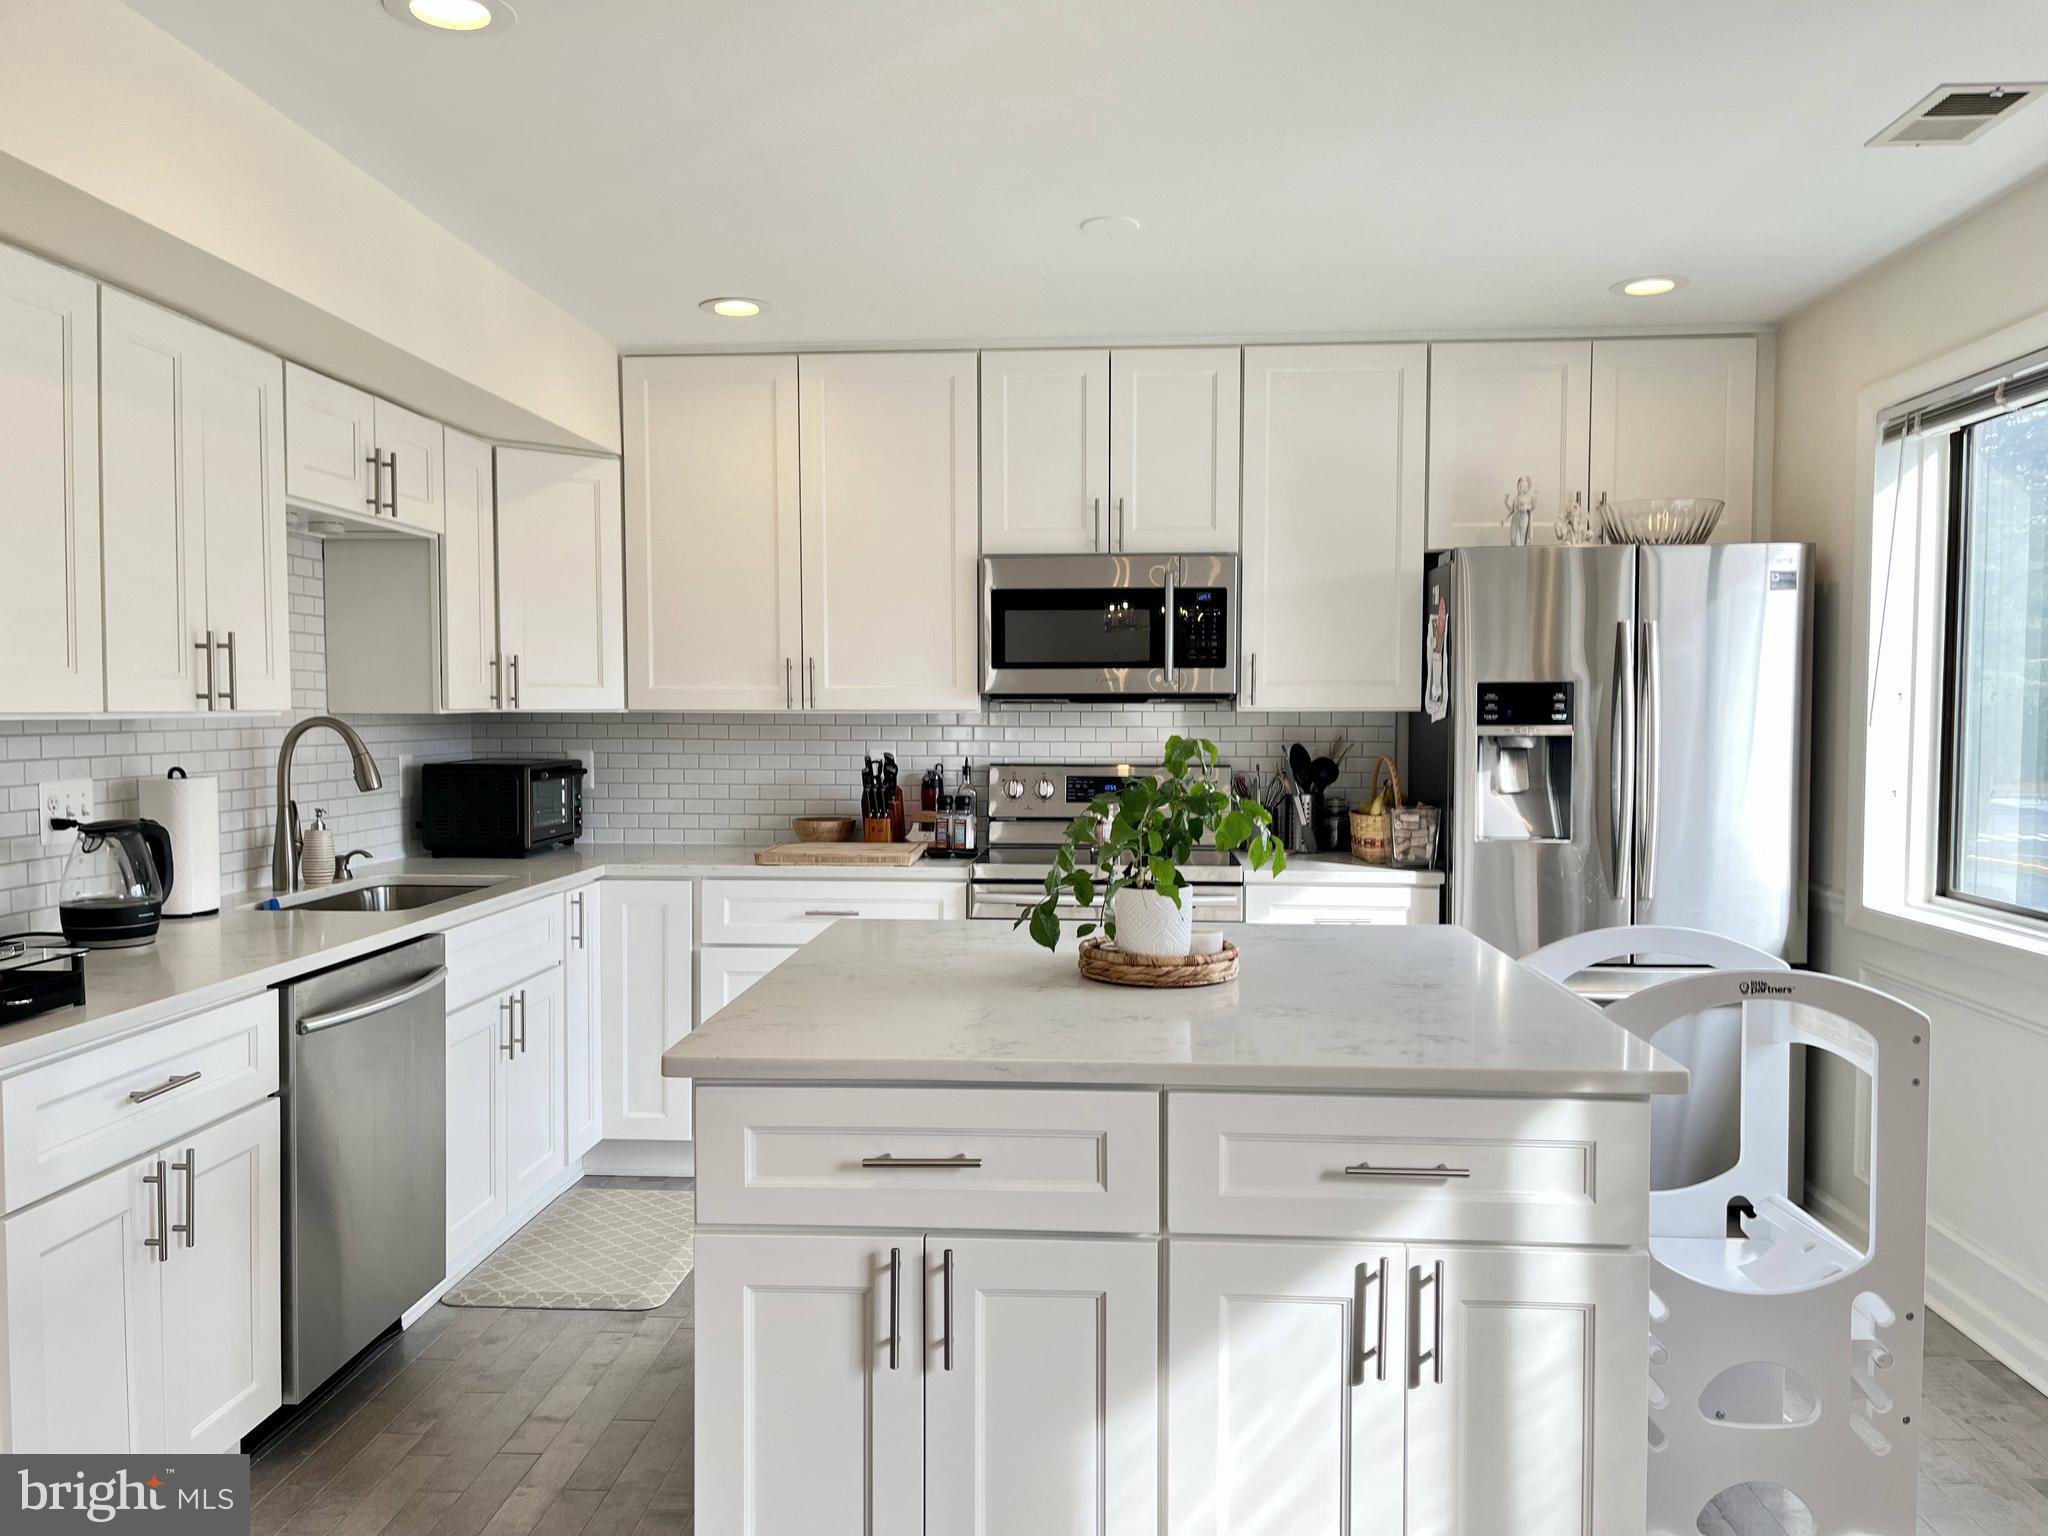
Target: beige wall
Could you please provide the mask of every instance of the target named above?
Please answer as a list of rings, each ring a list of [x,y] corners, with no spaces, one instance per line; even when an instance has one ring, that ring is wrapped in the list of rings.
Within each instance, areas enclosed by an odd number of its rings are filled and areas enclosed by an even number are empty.
[[[1856,506],[1859,393],[2048,310],[2048,175],[2042,175],[1822,296],[1782,324],[1778,350],[1775,534],[1819,544],[1821,576],[1815,723],[1813,964],[1900,997],[1930,1016],[1928,1240],[1928,1300],[2035,1385],[2048,1389],[2048,1210],[2039,1197],[2036,1170],[2048,1162],[2048,1125],[2039,1113],[2039,1088],[2048,1078],[2048,1032],[2039,1003],[2048,964],[1982,940],[1915,941],[1869,931],[1853,917],[1849,778],[1860,769],[1861,693],[1852,634],[1857,528],[1869,509]],[[1867,1161],[1856,1153],[1859,1073],[1824,1058],[1809,1080],[1807,1167],[1810,1199],[1841,1226],[1857,1230],[1868,1207]]]
[[[1855,507],[1858,394],[1872,385],[2048,308],[2048,176],[2044,174],[1824,295],[1782,323],[1778,343],[1774,537],[1817,543],[1821,573],[1815,715],[1814,880],[1833,891],[1844,890],[1848,880],[1847,775],[1856,767],[1850,746],[1861,724],[1854,710],[1851,580],[1857,519],[1864,510]]]
[[[206,61],[114,0],[0,0],[0,238],[28,247],[483,436],[618,451],[619,432],[616,347],[476,252]]]

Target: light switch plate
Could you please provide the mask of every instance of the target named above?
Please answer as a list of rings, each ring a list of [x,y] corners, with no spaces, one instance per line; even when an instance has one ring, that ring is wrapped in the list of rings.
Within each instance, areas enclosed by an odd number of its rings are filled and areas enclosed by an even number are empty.
[[[49,849],[68,841],[71,835],[68,831],[54,830],[49,823],[54,817],[84,821],[97,820],[94,782],[89,779],[44,781],[38,784],[38,828],[41,847]]]

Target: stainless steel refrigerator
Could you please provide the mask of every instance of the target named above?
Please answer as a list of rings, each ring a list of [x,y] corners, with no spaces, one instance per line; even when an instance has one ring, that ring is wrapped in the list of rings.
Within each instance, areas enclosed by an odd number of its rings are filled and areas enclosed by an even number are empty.
[[[1807,544],[1757,543],[1677,547],[1625,546],[1462,549],[1441,554],[1426,576],[1424,709],[1410,723],[1411,788],[1424,800],[1447,807],[1442,844],[1448,877],[1447,916],[1516,956],[1577,932],[1632,922],[1709,929],[1799,963],[1806,955],[1807,789],[1813,550]]]

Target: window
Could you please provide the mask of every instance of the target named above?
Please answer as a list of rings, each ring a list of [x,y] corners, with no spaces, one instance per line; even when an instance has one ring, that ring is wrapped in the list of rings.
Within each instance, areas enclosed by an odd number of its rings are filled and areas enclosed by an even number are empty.
[[[2048,401],[2002,411],[1958,428],[1949,436],[1950,574],[1945,675],[1940,891],[1949,898],[2031,916],[2048,917]]]

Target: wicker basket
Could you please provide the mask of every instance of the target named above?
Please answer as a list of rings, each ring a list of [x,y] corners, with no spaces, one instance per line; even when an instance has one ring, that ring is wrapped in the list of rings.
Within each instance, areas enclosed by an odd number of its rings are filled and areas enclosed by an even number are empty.
[[[1373,815],[1369,811],[1354,808],[1350,814],[1351,851],[1354,857],[1369,864],[1385,865],[1390,862],[1392,846],[1392,816],[1388,813]],[[1377,800],[1382,783],[1390,787],[1392,808],[1398,809],[1402,803],[1401,789],[1396,768],[1390,756],[1381,755],[1378,760],[1367,801]]]
[[[1226,939],[1219,953],[1171,957],[1130,955],[1122,952],[1110,941],[1092,937],[1080,943],[1079,970],[1086,979],[1118,985],[1159,988],[1179,988],[1209,986],[1236,979],[1238,971],[1239,950]]]

